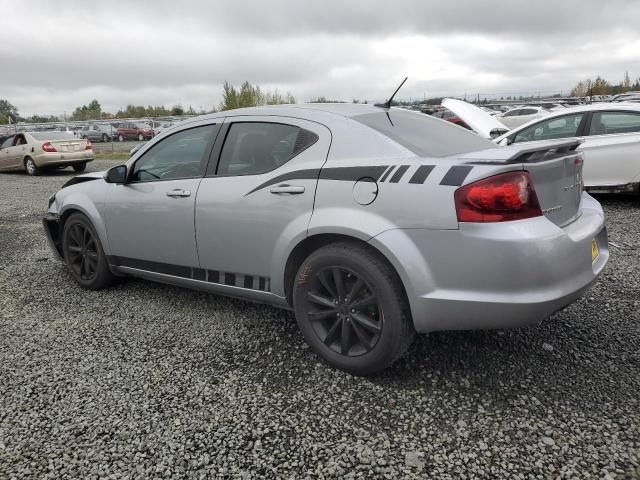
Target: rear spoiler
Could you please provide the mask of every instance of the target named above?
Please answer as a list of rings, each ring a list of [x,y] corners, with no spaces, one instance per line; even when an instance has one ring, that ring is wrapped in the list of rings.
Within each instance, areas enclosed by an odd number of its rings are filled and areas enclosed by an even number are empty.
[[[551,153],[559,155],[565,155],[576,150],[583,141],[577,138],[569,138],[571,139],[539,141],[494,148],[472,152],[456,157],[462,160],[468,160],[472,163],[512,163],[523,162],[539,160]]]

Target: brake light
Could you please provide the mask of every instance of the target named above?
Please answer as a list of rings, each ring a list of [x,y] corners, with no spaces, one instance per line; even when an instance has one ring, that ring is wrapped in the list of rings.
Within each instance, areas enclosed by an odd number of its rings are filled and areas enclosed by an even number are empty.
[[[542,216],[542,211],[529,174],[525,171],[519,171],[500,174],[477,181],[459,188],[454,194],[456,211],[459,222],[497,222],[517,220]]]
[[[87,140],[87,144],[86,145],[85,150],[92,150],[92,144],[90,140]]]
[[[46,152],[50,152],[49,153],[53,152],[57,152],[57,151],[53,145],[49,142],[47,142],[42,145],[42,149]]]

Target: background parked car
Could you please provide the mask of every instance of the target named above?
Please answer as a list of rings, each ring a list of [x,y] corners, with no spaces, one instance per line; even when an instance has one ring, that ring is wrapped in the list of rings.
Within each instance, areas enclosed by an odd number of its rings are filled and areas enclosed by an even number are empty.
[[[88,139],[95,142],[98,141],[106,142],[111,141],[113,134],[117,131],[110,125],[95,124],[93,125],[88,125],[81,129],[78,133],[81,138]]]
[[[153,136],[153,131],[147,124],[140,124],[129,122],[119,124],[115,137],[118,141],[131,140],[150,140]]]
[[[433,114],[432,116],[436,118],[440,118],[447,121],[467,129],[471,128],[458,116],[454,113],[449,110],[445,109],[440,111]]]
[[[583,182],[586,187],[595,192],[640,192],[640,103],[598,103],[567,108],[549,114],[543,118],[521,126],[495,138],[494,141],[504,146],[529,142],[533,145],[541,141],[578,137],[583,141],[579,148],[584,152]],[[495,124],[495,119],[473,105],[455,99],[447,99],[442,102],[470,124],[476,132],[487,138],[486,130]]]
[[[495,117],[502,123],[511,129],[529,122],[533,120],[547,116],[550,112],[544,108],[540,107],[527,106],[523,107],[515,108]]]
[[[39,175],[43,169],[50,167],[61,168],[71,166],[78,172],[84,171],[88,162],[93,161],[94,157],[92,146],[90,140],[78,139],[64,132],[47,131],[49,132],[22,132],[7,138],[0,147],[0,170],[24,170],[30,175]]]

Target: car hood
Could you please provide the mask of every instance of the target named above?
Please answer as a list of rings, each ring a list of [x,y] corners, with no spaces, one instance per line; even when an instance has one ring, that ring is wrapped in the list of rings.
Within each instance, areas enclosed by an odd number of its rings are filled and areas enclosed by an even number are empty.
[[[103,172],[92,172],[85,174],[75,176],[62,185],[61,189],[73,185],[85,182],[94,180],[103,179],[106,172],[102,171]]]
[[[485,112],[479,108],[467,102],[451,98],[447,98],[442,101],[442,105],[454,113],[459,117],[474,131],[483,138],[493,139],[509,131],[510,129],[494,117]]]

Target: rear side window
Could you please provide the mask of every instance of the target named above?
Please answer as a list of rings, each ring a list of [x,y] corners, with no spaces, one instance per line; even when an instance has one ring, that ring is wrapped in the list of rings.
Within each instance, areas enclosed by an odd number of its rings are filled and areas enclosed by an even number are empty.
[[[597,135],[640,132],[640,114],[631,112],[594,112],[592,115],[591,124],[589,130],[589,135]]]
[[[387,112],[383,111],[350,117],[351,118],[379,132],[419,156],[430,157],[441,157],[472,152],[497,147],[494,143],[451,123],[435,119],[428,115],[396,109],[392,109]]]
[[[240,123],[233,123],[230,127],[222,150],[216,175],[254,175],[269,172],[281,166],[317,141],[318,136],[314,133],[296,126],[276,123],[256,122],[244,122]]]

